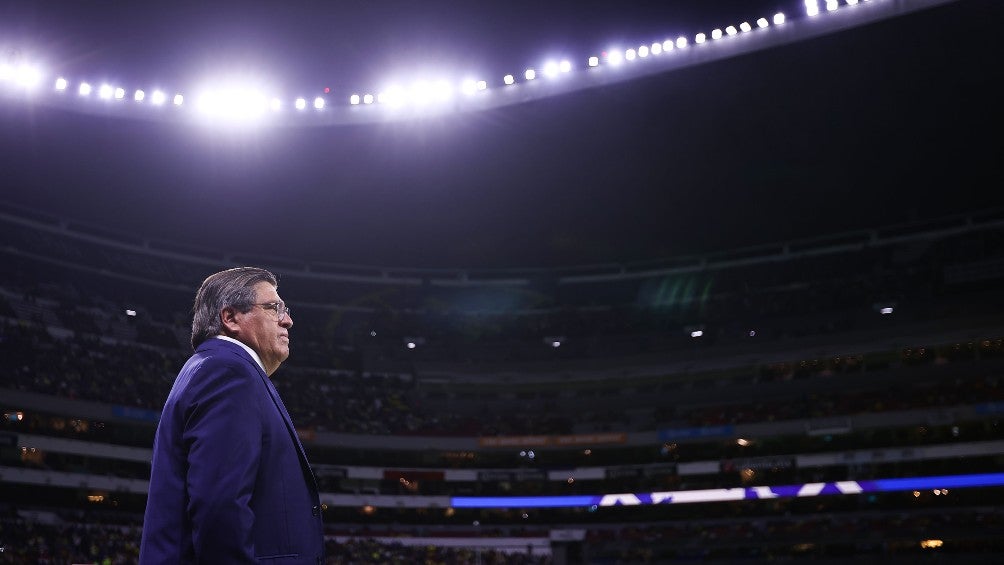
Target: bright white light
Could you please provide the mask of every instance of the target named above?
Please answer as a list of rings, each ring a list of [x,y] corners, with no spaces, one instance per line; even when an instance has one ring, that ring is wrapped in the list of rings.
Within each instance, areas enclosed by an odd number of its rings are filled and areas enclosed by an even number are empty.
[[[785,23],[786,19],[784,14],[779,12],[773,16],[773,21],[774,25],[781,25]]]
[[[648,56],[649,52],[649,48],[646,46],[642,46],[638,48],[638,56],[641,58],[645,58]]]
[[[305,99],[301,97],[302,98],[297,98],[295,102],[295,106],[297,110],[303,110],[306,108],[306,104],[307,104]]]
[[[513,85],[515,81],[514,76],[510,74],[508,74],[504,76],[503,81],[506,85]]]
[[[125,91],[122,87],[117,87],[116,89],[115,87],[114,95],[113,93],[115,99],[120,100],[124,99],[125,95]]]
[[[363,97],[363,103],[369,105],[367,104],[371,104],[374,102],[374,98],[373,94],[365,94]]]
[[[668,52],[673,50],[674,48],[674,43],[672,40],[666,39],[662,44],[663,51]]]
[[[361,100],[360,101],[360,96],[357,94],[352,94],[349,99],[350,106],[351,105],[359,105]]]
[[[445,80],[439,80],[431,86],[431,94],[439,101],[447,101],[453,96],[453,90],[449,83]]]
[[[859,2],[856,0],[848,0],[845,2],[849,5],[855,5]]]
[[[13,67],[7,64],[0,64],[0,81],[10,80],[14,75],[15,72]]]
[[[184,101],[184,96],[181,94],[176,94],[173,98],[173,103],[175,106],[179,106],[183,105]]]
[[[472,79],[467,79],[462,82],[461,87],[461,92],[467,95],[473,94],[477,92],[477,82]]]
[[[79,87],[78,92],[81,96],[88,96],[91,92],[92,88],[90,84],[85,82],[82,82]]]
[[[530,68],[525,71],[524,75],[526,80],[529,81],[534,80],[536,77],[536,72],[534,69]]]
[[[839,8],[839,4],[838,0],[826,0],[826,7],[827,11],[834,11],[838,9]]]
[[[323,97],[316,97],[313,103],[313,107],[318,110],[320,110],[324,108],[325,104]]]
[[[487,89],[487,82],[484,80],[479,80],[477,83],[477,88],[479,91],[483,91]]]
[[[612,50],[608,52],[607,60],[608,64],[616,66],[622,63],[624,59],[624,54],[619,50]]]
[[[135,317],[137,314],[138,313],[134,310],[130,309],[126,309],[125,314],[130,317]]]
[[[725,31],[728,35],[733,36],[731,35],[736,35],[738,32],[737,28],[734,26],[730,25],[729,27],[728,25]]]
[[[408,349],[415,349],[416,347],[416,343],[411,341],[410,341],[406,343]]]
[[[254,119],[260,116],[265,112],[267,105],[265,96],[259,92],[252,89],[228,88],[229,89],[213,90],[200,95],[197,100],[196,107],[201,113],[213,118],[236,121],[245,121]],[[277,108],[278,99],[272,99],[273,110]]]
[[[698,33],[695,37],[695,43],[699,44],[703,44],[706,40],[706,37],[705,33],[701,32],[702,33]]]
[[[744,32],[748,32],[752,30],[752,26],[747,22],[743,21],[740,25],[740,30]]]
[[[138,102],[144,101],[145,97],[145,92],[142,90],[136,90],[134,94],[134,100]]]
[[[277,112],[281,110],[282,106],[282,101],[278,98],[272,98],[270,102],[270,108],[273,112]]]
[[[880,314],[885,315],[892,314],[895,308],[891,307],[883,307],[879,309],[880,313]]]
[[[633,49],[628,49],[627,51],[626,49],[624,56],[626,60],[631,61],[635,59],[636,57],[636,51]]]
[[[151,102],[155,105],[159,105],[164,103],[166,96],[162,91],[156,90],[151,94]]]
[[[717,28],[712,31],[711,35],[712,39],[717,40],[721,38],[723,34],[722,30],[718,28]]]
[[[662,44],[657,42],[651,45],[651,52],[653,55],[657,55],[661,54],[662,50]]]
[[[685,48],[688,44],[688,40],[685,36],[680,36],[676,41],[676,47],[681,48]]]
[[[99,88],[98,94],[100,98],[105,99],[111,99],[113,93],[113,89],[110,85],[106,84],[102,84]]]
[[[544,64],[542,71],[545,77],[553,77],[557,75],[559,71],[558,63],[554,61],[549,61]]]
[[[587,63],[589,67],[597,67],[599,63],[599,58],[596,56],[590,56]]]
[[[559,70],[563,73],[567,73],[571,71],[572,65],[570,61],[566,59],[567,60],[562,60],[559,64]]]
[[[62,77],[58,77],[55,82],[55,89],[58,91],[65,91],[68,85],[68,83],[66,79]]]
[[[556,340],[554,341],[552,341],[551,344],[552,348],[557,348],[561,346],[561,342]]]
[[[769,25],[768,19],[761,17],[756,22],[758,27],[761,28],[767,28]]]
[[[381,104],[385,104],[393,106],[401,106],[407,99],[408,94],[401,86],[393,85],[378,94],[376,98],[376,101]]]
[[[703,335],[703,331],[701,330],[692,330],[690,334],[692,338],[696,338],[704,336]]]
[[[28,88],[33,87],[41,81],[41,71],[33,66],[22,65],[16,68],[13,75],[14,80],[17,85]]]
[[[811,17],[819,14],[819,6],[817,0],[804,0],[804,4],[806,12],[806,15]]]

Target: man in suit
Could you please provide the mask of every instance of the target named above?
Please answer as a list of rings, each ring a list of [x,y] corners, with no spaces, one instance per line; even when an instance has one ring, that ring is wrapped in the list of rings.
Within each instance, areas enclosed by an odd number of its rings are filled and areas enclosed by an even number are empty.
[[[149,492],[142,535],[140,564],[181,563],[228,564],[232,563],[317,564],[324,560],[323,524],[316,481],[290,417],[270,379],[289,354],[289,331],[294,321],[278,294],[276,277],[264,268],[240,267],[209,275],[196,294],[192,327],[192,344],[195,351],[179,372],[164,407],[155,438]]]

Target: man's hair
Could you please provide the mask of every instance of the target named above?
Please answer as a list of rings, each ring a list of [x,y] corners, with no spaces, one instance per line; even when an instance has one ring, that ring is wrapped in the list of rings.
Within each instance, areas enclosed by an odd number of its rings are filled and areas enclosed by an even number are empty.
[[[221,313],[224,308],[231,307],[241,312],[249,312],[257,301],[255,286],[261,282],[267,282],[277,287],[277,277],[268,270],[255,267],[239,267],[218,272],[207,277],[201,285],[196,295],[193,307],[193,316],[191,342],[193,348],[197,348],[204,341],[222,333]]]

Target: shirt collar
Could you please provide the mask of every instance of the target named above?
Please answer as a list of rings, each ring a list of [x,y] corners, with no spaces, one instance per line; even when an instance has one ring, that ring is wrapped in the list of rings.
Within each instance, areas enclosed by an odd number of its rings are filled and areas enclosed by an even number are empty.
[[[258,365],[262,368],[263,372],[265,371],[263,364],[258,354],[251,348],[247,345],[240,341],[235,339],[228,336],[220,335],[215,336],[215,338],[232,342],[240,346],[249,353]]]

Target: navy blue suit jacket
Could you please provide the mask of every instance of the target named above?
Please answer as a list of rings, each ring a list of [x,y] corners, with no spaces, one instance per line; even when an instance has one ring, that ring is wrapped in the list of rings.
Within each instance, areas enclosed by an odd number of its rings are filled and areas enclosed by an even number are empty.
[[[323,562],[323,529],[317,485],[290,417],[268,376],[244,349],[232,342],[213,338],[201,344],[179,373],[166,402],[155,437],[149,493],[144,520],[140,564],[181,563],[227,564],[231,563],[312,564]]]

